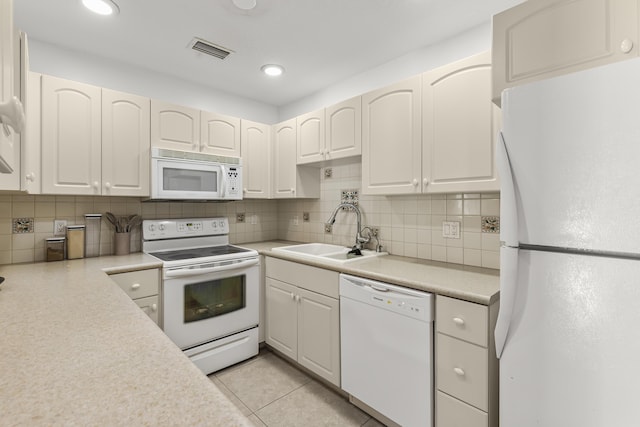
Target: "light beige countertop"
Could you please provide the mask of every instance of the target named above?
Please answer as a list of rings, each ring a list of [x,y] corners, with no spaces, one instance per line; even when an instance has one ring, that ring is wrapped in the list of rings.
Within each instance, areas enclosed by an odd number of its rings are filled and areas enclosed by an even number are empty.
[[[125,256],[115,256],[46,263],[0,266],[0,275],[6,278],[0,291],[0,415],[2,425],[95,425],[124,426],[139,425],[162,426],[251,426],[249,422],[209,379],[198,370],[173,343],[103,271],[114,273],[162,266],[155,258],[138,253]]]
[[[344,264],[321,260],[317,261],[277,251],[271,251],[275,247],[296,244],[296,242],[278,241],[247,243],[238,245],[257,250],[264,255],[302,263],[380,281],[461,299],[486,305],[490,305],[499,300],[499,271],[491,269],[472,267],[412,258],[389,255],[368,258]]]

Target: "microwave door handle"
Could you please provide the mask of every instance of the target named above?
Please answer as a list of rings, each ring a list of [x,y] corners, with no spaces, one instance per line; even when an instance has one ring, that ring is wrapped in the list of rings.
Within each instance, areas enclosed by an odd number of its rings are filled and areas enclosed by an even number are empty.
[[[260,264],[258,259],[253,259],[232,264],[220,266],[203,268],[168,270],[164,274],[166,278],[190,276],[217,272],[229,270],[233,270],[247,267]]]
[[[225,167],[224,165],[220,165],[221,173],[222,174],[221,179],[221,186],[220,193],[221,198],[224,198],[226,194],[226,183],[227,177]]]

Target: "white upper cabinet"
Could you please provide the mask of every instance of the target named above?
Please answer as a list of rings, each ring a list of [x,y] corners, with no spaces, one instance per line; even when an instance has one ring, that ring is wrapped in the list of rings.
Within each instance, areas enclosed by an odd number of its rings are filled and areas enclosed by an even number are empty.
[[[200,151],[205,153],[231,157],[240,157],[241,151],[241,120],[237,118],[209,112],[201,111],[200,124],[201,128],[200,135]]]
[[[362,114],[361,97],[358,96],[339,103],[325,109],[325,121],[326,125],[325,138],[325,151],[327,160],[332,160],[361,155],[362,151]]]
[[[296,119],[289,120],[272,126],[273,134],[272,142],[273,144],[273,196],[276,198],[294,198],[296,189]]]
[[[97,195],[101,193],[101,88],[49,76],[42,76],[42,193],[50,194]]]
[[[324,124],[325,116],[325,110],[321,109],[316,111],[304,114],[296,118],[297,130],[297,164],[303,164],[317,162],[325,160],[325,128]]]
[[[13,22],[13,5],[12,0],[0,0],[0,103],[8,103],[14,94],[14,45]],[[12,129],[9,135],[6,135],[4,131],[0,128],[0,173],[11,173],[14,169],[19,175],[19,140]],[[0,183],[4,188],[4,183],[0,179]]]
[[[155,100],[151,100],[151,146],[183,151],[200,151],[200,110]]]
[[[499,106],[502,91],[508,87],[638,56],[638,0],[538,0],[524,2],[493,17],[493,99]]]
[[[316,198],[320,197],[320,173],[319,169],[307,166],[298,166],[296,161],[297,157],[297,140],[296,136],[297,132],[296,119],[294,118],[272,126],[273,168],[273,187],[272,189],[274,198]]]
[[[106,195],[133,196],[149,196],[150,144],[150,102],[148,98],[106,89],[102,89],[102,194]]]
[[[49,76],[42,76],[41,111],[41,148],[42,194],[100,195],[149,196],[150,140],[149,136],[150,110],[150,99]]]
[[[362,194],[401,194],[421,192],[421,92],[421,76],[416,76],[384,88],[370,92],[362,96]]]
[[[243,190],[243,197],[248,198],[265,199],[270,197],[271,167],[270,126],[265,124],[242,120],[241,123],[241,139],[244,189]]]
[[[498,123],[501,111],[491,102],[491,59],[489,51],[438,68],[423,74],[423,193],[485,191],[499,191],[499,186],[494,159],[495,136],[499,130]]]

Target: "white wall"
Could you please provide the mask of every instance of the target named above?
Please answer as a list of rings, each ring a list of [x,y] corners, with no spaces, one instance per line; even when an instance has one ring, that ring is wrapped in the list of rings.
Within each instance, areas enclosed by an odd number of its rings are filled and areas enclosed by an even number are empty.
[[[279,121],[283,121],[301,114],[331,105],[341,101],[391,84],[451,62],[491,49],[491,24],[488,22],[482,25],[473,28],[457,36],[411,52],[381,65],[334,84],[320,91],[285,106],[279,108]]]
[[[29,39],[30,68],[32,71],[113,89],[201,109],[269,124],[277,122],[278,118],[277,108],[273,106],[201,86],[167,75],[126,64],[66,49],[39,40]]]

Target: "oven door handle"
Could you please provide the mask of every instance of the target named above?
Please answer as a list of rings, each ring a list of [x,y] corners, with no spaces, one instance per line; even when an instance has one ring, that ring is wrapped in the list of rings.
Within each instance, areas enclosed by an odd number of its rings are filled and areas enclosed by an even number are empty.
[[[168,278],[173,277],[180,277],[187,276],[198,275],[236,269],[244,268],[260,264],[258,259],[253,259],[251,260],[247,260],[236,263],[225,265],[212,267],[198,268],[188,268],[172,270],[169,270],[164,273],[164,276]]]

